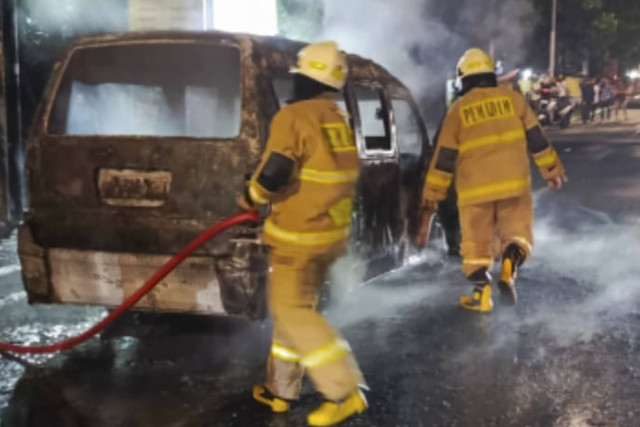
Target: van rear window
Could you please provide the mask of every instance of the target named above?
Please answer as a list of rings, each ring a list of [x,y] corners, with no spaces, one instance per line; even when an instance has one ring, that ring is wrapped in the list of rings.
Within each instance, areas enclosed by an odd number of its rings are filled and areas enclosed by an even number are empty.
[[[241,119],[240,51],[235,47],[204,45],[163,43],[165,44],[140,44],[85,48],[77,49],[70,59],[54,101],[48,125],[48,133],[62,135],[139,136],[213,138],[234,138],[239,134]]]

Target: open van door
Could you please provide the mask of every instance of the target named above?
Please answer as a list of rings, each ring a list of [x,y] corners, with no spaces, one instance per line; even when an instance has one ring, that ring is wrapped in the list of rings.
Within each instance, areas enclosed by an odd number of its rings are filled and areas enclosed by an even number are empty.
[[[355,81],[350,87],[351,102],[356,113],[354,118],[356,139],[361,160],[361,169],[356,207],[356,236],[360,254],[367,261],[370,275],[385,271],[395,266],[399,241],[403,233],[400,206],[400,173],[396,141],[392,133],[389,98],[382,85],[376,82],[363,82]]]

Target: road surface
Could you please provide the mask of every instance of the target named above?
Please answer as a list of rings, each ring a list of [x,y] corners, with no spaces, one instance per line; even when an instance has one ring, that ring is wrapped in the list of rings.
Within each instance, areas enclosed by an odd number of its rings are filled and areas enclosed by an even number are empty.
[[[465,312],[457,307],[457,297],[468,290],[456,260],[447,260],[437,252],[422,254],[414,264],[363,285],[348,267],[339,269],[340,291],[334,289],[328,315],[350,342],[368,381],[371,410],[343,425],[352,426],[640,426],[640,140],[633,125],[580,127],[568,132],[551,132],[572,179],[564,192],[556,194],[536,186],[536,254],[519,278],[520,304],[517,310],[499,309],[488,317]],[[0,427],[89,426],[174,426],[303,426],[306,413],[321,402],[307,384],[301,401],[286,415],[273,415],[250,400],[250,386],[259,379],[269,346],[270,323],[250,323],[238,320],[152,315],[127,317],[108,333],[64,354],[22,358],[0,357]],[[50,341],[82,330],[105,314],[103,309],[80,307],[29,307],[22,292],[14,240],[7,240],[0,251],[0,338],[32,343]]]

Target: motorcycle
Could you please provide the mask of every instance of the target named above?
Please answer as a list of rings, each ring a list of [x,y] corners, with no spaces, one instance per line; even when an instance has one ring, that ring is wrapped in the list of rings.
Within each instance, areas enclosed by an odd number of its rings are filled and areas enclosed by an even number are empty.
[[[571,101],[565,97],[558,97],[550,87],[543,87],[541,90],[541,98],[537,106],[537,113],[539,122],[545,126],[559,126],[563,129],[570,127],[571,120],[575,107]],[[552,113],[553,119],[549,116],[551,111]]]

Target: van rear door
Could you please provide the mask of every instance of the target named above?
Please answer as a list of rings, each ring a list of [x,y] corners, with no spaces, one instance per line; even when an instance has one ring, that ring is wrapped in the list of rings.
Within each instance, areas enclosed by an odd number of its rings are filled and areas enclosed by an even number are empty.
[[[50,98],[30,139],[28,166],[30,181],[30,225],[36,241],[44,247],[63,247],[121,252],[174,253],[204,225],[236,212],[234,197],[242,186],[243,175],[239,171],[247,169],[247,134],[255,133],[242,119],[241,53],[239,46],[160,41],[155,43],[125,43],[81,47],[73,50],[67,58],[50,92]]]
[[[234,198],[243,191],[245,173],[257,160],[256,95],[250,55],[242,50],[251,48],[226,36],[219,41],[178,39],[104,41],[76,46],[56,70],[29,139],[27,155],[30,203],[26,225],[22,227],[19,247],[26,287],[31,301],[111,305],[118,304],[176,252],[211,224],[238,211]],[[251,253],[229,239],[216,239],[196,254],[139,303],[139,307],[190,313],[260,315],[259,293],[262,278],[243,264],[253,262]]]

